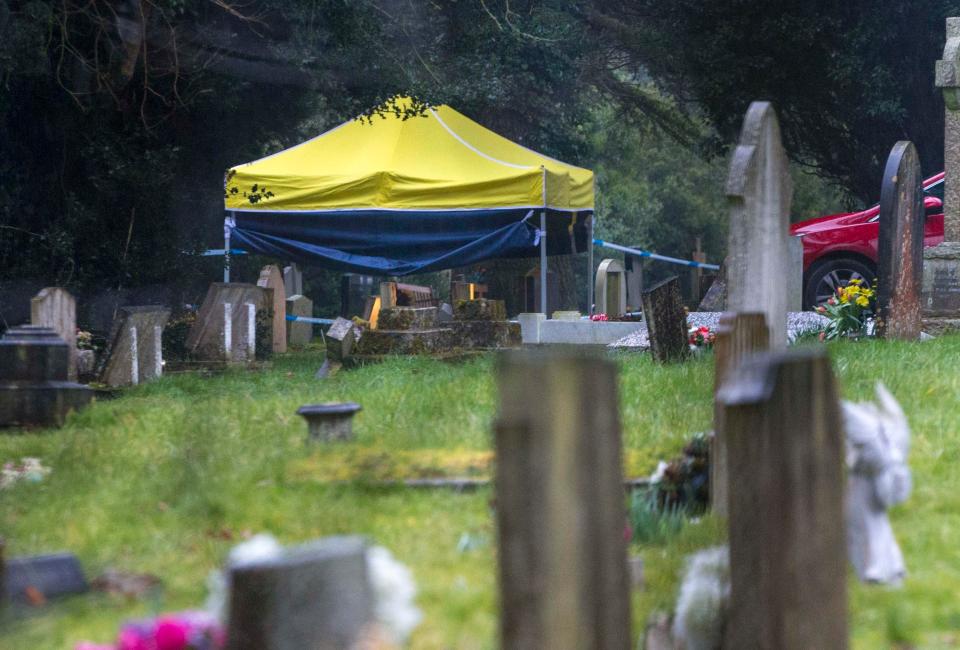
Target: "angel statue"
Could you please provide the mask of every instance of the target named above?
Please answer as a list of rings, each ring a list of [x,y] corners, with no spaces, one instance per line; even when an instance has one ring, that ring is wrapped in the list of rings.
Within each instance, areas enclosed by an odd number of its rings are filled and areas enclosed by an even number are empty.
[[[910,434],[908,423],[901,406],[881,382],[876,385],[877,404],[842,402],[846,431],[846,463],[849,471],[846,501],[846,515],[848,554],[860,581],[887,584],[899,584],[906,573],[902,553],[897,543],[886,511],[893,505],[903,502],[911,492],[911,475],[907,462]]]

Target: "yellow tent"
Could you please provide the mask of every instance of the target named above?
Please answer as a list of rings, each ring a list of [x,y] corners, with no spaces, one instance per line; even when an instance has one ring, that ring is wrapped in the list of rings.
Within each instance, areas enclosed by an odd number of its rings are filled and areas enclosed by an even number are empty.
[[[390,112],[371,121],[352,120],[306,142],[259,160],[233,167],[228,172],[227,210],[281,212],[288,211],[357,210],[376,208],[393,210],[543,208],[565,211],[590,211],[594,206],[593,172],[558,161],[509,141],[445,105],[428,109],[422,116],[403,119]],[[274,193],[270,199],[255,196],[254,185]],[[249,202],[252,193],[257,203]]]
[[[232,240],[238,248],[296,262],[371,274],[395,276],[469,265],[489,258],[541,256],[544,274],[546,256],[587,251],[591,236],[594,199],[593,172],[539,154],[494,133],[447,106],[438,106],[406,119],[392,112],[366,120],[351,120],[311,140],[262,159],[232,167],[226,175],[226,249]]]

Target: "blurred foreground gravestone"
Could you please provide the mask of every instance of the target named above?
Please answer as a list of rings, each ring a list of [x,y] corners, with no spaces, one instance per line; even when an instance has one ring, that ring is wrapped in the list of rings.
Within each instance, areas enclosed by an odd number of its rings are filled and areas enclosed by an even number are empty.
[[[823,351],[807,351],[755,355],[741,364],[725,381],[718,398],[723,404],[729,478],[729,530],[731,585],[730,609],[724,636],[724,649],[775,648],[780,650],[837,649],[847,648],[846,541],[844,518],[844,429],[835,383],[828,356]]]
[[[627,544],[624,534],[625,511],[616,365],[608,360],[571,354],[515,352],[502,354],[497,369],[500,408],[495,425],[496,453],[496,487],[501,613],[500,648],[548,648],[552,650],[607,649],[628,650],[632,645],[630,626],[630,576],[627,566]]]
[[[41,606],[49,599],[88,592],[89,586],[78,558],[73,554],[64,552],[44,555],[17,557],[6,560],[4,569],[0,574],[3,579],[3,595],[7,601],[15,605]]]
[[[374,612],[374,598],[368,577],[365,541],[359,537],[331,537],[284,550],[279,557],[229,565],[229,606],[227,640],[227,650],[339,650],[364,646],[359,645],[370,633]]]
[[[713,347],[715,363],[714,392],[714,434],[710,450],[710,498],[712,511],[718,516],[725,517],[728,512],[728,473],[723,419],[724,411],[722,404],[716,397],[722,387],[724,382],[746,357],[755,353],[765,351],[769,348],[769,333],[763,313],[732,313],[728,312],[721,315]]]
[[[272,290],[272,352],[277,353],[285,353],[287,349],[286,295],[283,276],[278,266],[274,265],[267,265],[261,270],[257,286]]]
[[[86,386],[68,381],[69,353],[68,345],[51,329],[37,326],[22,326],[8,329],[0,341],[0,426],[62,426],[69,412],[85,407],[92,399],[93,391]]]
[[[913,340],[918,339],[921,331],[920,300],[923,260],[925,214],[924,207],[923,180],[916,148],[910,141],[899,141],[892,149],[887,161],[882,181],[879,220],[878,257],[878,282],[876,335],[880,337]]]
[[[170,310],[160,306],[128,306],[119,309],[102,357],[98,374],[101,382],[113,387],[135,385],[161,377],[163,369],[162,346],[162,333],[170,315]]]
[[[78,376],[77,367],[78,362],[76,314],[76,302],[73,296],[65,289],[58,287],[47,287],[40,291],[31,301],[31,325],[50,328],[68,345],[69,351],[67,380],[76,381]]]
[[[678,277],[675,276],[653,286],[642,294],[644,316],[647,326],[651,353],[654,359],[660,362],[668,362],[684,360],[689,354],[686,311],[683,304]]]
[[[765,314],[772,349],[784,349],[787,343],[786,328],[788,300],[784,285],[783,268],[790,258],[788,243],[792,185],[787,158],[782,146],[779,124],[773,108],[768,102],[752,102],[745,116],[739,142],[731,160],[726,188],[730,211],[730,218],[726,267],[727,310],[735,312],[761,311]]]

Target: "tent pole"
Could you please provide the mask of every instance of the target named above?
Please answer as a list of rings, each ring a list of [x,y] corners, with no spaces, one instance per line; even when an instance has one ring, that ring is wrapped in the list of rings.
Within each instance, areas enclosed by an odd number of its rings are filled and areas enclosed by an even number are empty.
[[[587,295],[587,316],[593,316],[594,294],[594,262],[593,258],[594,250],[594,246],[593,242],[594,236],[594,215],[591,213],[588,223],[588,243],[587,250],[588,254]]]
[[[541,313],[548,316],[547,305],[547,255],[546,232],[546,211],[541,211],[540,226],[541,233],[540,238],[540,285]]]

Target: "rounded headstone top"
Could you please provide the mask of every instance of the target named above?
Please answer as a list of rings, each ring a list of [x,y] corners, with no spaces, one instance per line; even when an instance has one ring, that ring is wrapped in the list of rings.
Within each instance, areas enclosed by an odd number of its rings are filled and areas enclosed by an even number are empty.
[[[304,405],[297,410],[297,414],[302,416],[325,415],[351,415],[363,409],[359,404],[352,402],[332,402],[330,403]]]

